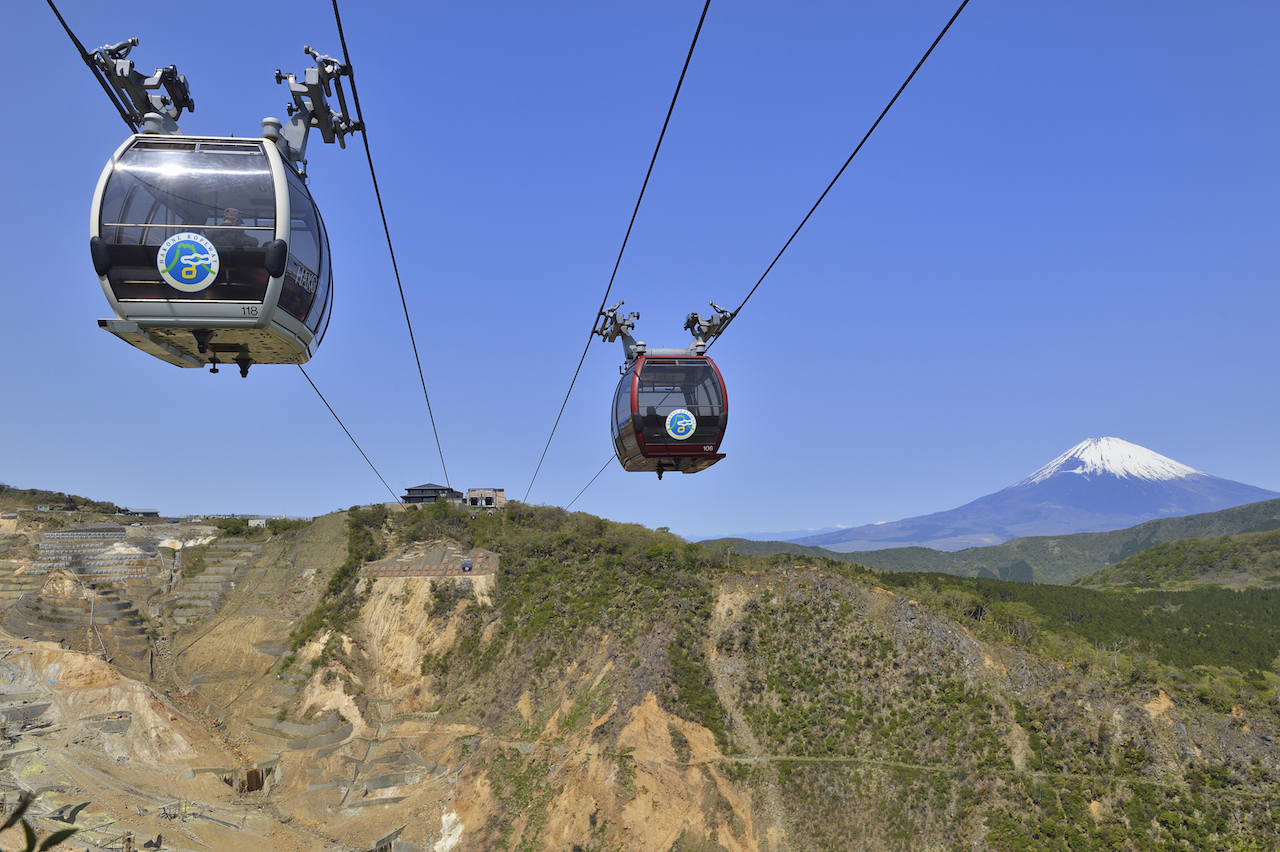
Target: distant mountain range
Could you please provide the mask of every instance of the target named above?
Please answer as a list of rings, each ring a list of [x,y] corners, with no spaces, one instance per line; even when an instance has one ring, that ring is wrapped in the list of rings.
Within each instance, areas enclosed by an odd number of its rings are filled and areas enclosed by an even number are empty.
[[[1106,437],[1085,440],[1022,480],[1002,490],[952,510],[885,523],[858,526],[785,540],[840,552],[864,551],[913,546],[949,551],[978,546],[988,546],[1027,536],[1052,536],[1123,529],[1149,520],[1211,512],[1280,497],[1280,493],[1215,477],[1118,438]]]
[[[735,532],[726,534],[685,536],[686,540],[693,541],[737,539],[755,541],[796,541],[800,539],[849,529],[850,527],[832,526],[827,527],[780,531],[758,532]]]
[[[1070,583],[1161,544],[1197,538],[1214,538],[1280,530],[1280,498],[1205,514],[1152,520],[1130,528],[1107,532],[1020,538],[993,546],[977,547],[951,552],[921,547],[907,547],[844,553],[790,542],[725,539],[701,542],[706,546],[743,555],[770,555],[787,552],[802,557],[835,559],[893,572],[937,572],[972,577],[1055,584]]]

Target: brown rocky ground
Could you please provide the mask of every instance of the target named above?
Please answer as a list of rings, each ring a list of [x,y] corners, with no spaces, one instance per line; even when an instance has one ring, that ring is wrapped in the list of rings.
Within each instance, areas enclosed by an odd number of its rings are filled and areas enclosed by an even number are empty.
[[[0,639],[4,698],[50,706],[2,757],[11,786],[42,792],[33,814],[88,803],[74,816],[81,833],[71,844],[107,844],[131,831],[139,844],[162,837],[163,849],[368,849],[398,829],[401,849],[461,850],[483,848],[480,832],[513,781],[531,773],[555,779],[554,792],[538,828],[549,849],[574,848],[573,841],[609,835],[620,849],[667,850],[682,836],[718,835],[725,850],[754,850],[751,802],[720,775],[713,762],[721,756],[709,731],[662,709],[651,695],[629,710],[609,748],[592,739],[596,729],[614,719],[616,705],[595,719],[576,719],[574,695],[608,690],[619,673],[603,642],[596,657],[566,671],[550,695],[522,696],[509,710],[527,722],[516,736],[438,720],[430,710],[437,702],[420,670],[424,654],[446,652],[455,641],[457,619],[492,592],[495,577],[468,578],[454,611],[438,619],[425,616],[444,580],[379,579],[371,583],[357,630],[358,648],[345,639],[347,651],[360,658],[359,704],[336,673],[352,678],[341,662],[329,662],[301,685],[277,676],[289,633],[312,605],[327,574],[342,560],[345,524],[339,517],[320,520],[301,540],[267,546],[258,564],[268,570],[243,584],[215,616],[159,645],[156,683],[139,683],[99,658],[45,643]],[[316,747],[262,735],[286,704],[296,718],[322,722],[335,710],[351,726],[339,742]],[[256,766],[269,768],[268,789],[246,793],[236,789]],[[299,650],[297,671],[324,646],[327,636]],[[682,732],[686,753],[678,758],[670,740],[672,729]],[[42,815],[34,823],[46,832],[66,825]],[[515,837],[534,827],[521,823]]]

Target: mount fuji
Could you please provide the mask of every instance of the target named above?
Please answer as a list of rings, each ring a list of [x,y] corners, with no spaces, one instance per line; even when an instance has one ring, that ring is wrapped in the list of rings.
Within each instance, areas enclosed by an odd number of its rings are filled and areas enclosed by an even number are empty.
[[[999,544],[1014,538],[1117,530],[1159,518],[1211,512],[1280,497],[1279,493],[1209,475],[1140,446],[1112,437],[1087,439],[1017,483],[953,510],[886,523],[866,525],[795,539],[791,542],[845,552],[916,546],[952,551],[969,547]]]

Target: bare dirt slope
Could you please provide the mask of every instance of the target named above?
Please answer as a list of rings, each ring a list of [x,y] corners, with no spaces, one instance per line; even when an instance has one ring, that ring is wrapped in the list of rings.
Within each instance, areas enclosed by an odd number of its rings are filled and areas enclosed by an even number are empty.
[[[339,514],[321,517],[298,536],[270,540],[247,577],[218,613],[196,626],[194,630],[177,634],[173,643],[172,673],[175,684],[183,690],[195,690],[198,700],[213,707],[215,715],[232,718],[244,727],[252,717],[275,715],[282,703],[276,676],[271,670],[285,653],[289,634],[298,621],[316,605],[328,576],[346,558],[346,516]]]
[[[22,644],[0,639],[0,678],[3,682],[7,730],[17,741],[0,753],[8,786],[39,793],[35,814],[84,804],[74,819],[82,833],[75,842],[106,844],[130,831],[143,843],[163,834],[165,849],[315,849],[316,837],[309,832],[281,824],[255,803],[241,799],[214,774],[192,774],[189,767],[236,763],[220,735],[187,706],[126,677],[107,662],[45,643]],[[67,825],[47,817],[34,820],[41,830],[56,830]],[[187,818],[165,819],[160,814],[166,808]],[[32,718],[18,722],[24,709]]]

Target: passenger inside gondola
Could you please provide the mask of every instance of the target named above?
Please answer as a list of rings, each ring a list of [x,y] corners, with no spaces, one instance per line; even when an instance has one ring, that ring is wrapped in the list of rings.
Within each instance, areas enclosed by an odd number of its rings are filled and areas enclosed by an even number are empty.
[[[106,276],[116,299],[136,301],[263,301],[269,277],[263,267],[263,244],[273,239],[275,228],[275,196],[269,162],[259,143],[144,138],[125,151],[110,171],[100,207],[100,235],[112,261]],[[220,271],[212,286],[193,292],[179,291],[165,284],[156,268],[156,250],[170,237],[186,229],[201,234],[220,249]]]
[[[723,402],[718,381],[709,363],[683,360],[656,364],[652,361],[645,364],[640,376],[638,391],[638,409],[644,412],[645,438],[648,442],[680,445],[707,438],[719,430],[718,416],[723,409]],[[665,418],[674,411],[682,408],[690,411],[698,421],[698,428],[691,436],[677,440],[666,433],[664,426]]]
[[[220,247],[235,248],[256,247],[260,244],[257,238],[247,232],[239,208],[229,207],[223,211],[220,225],[207,231],[209,240],[215,245]]]

